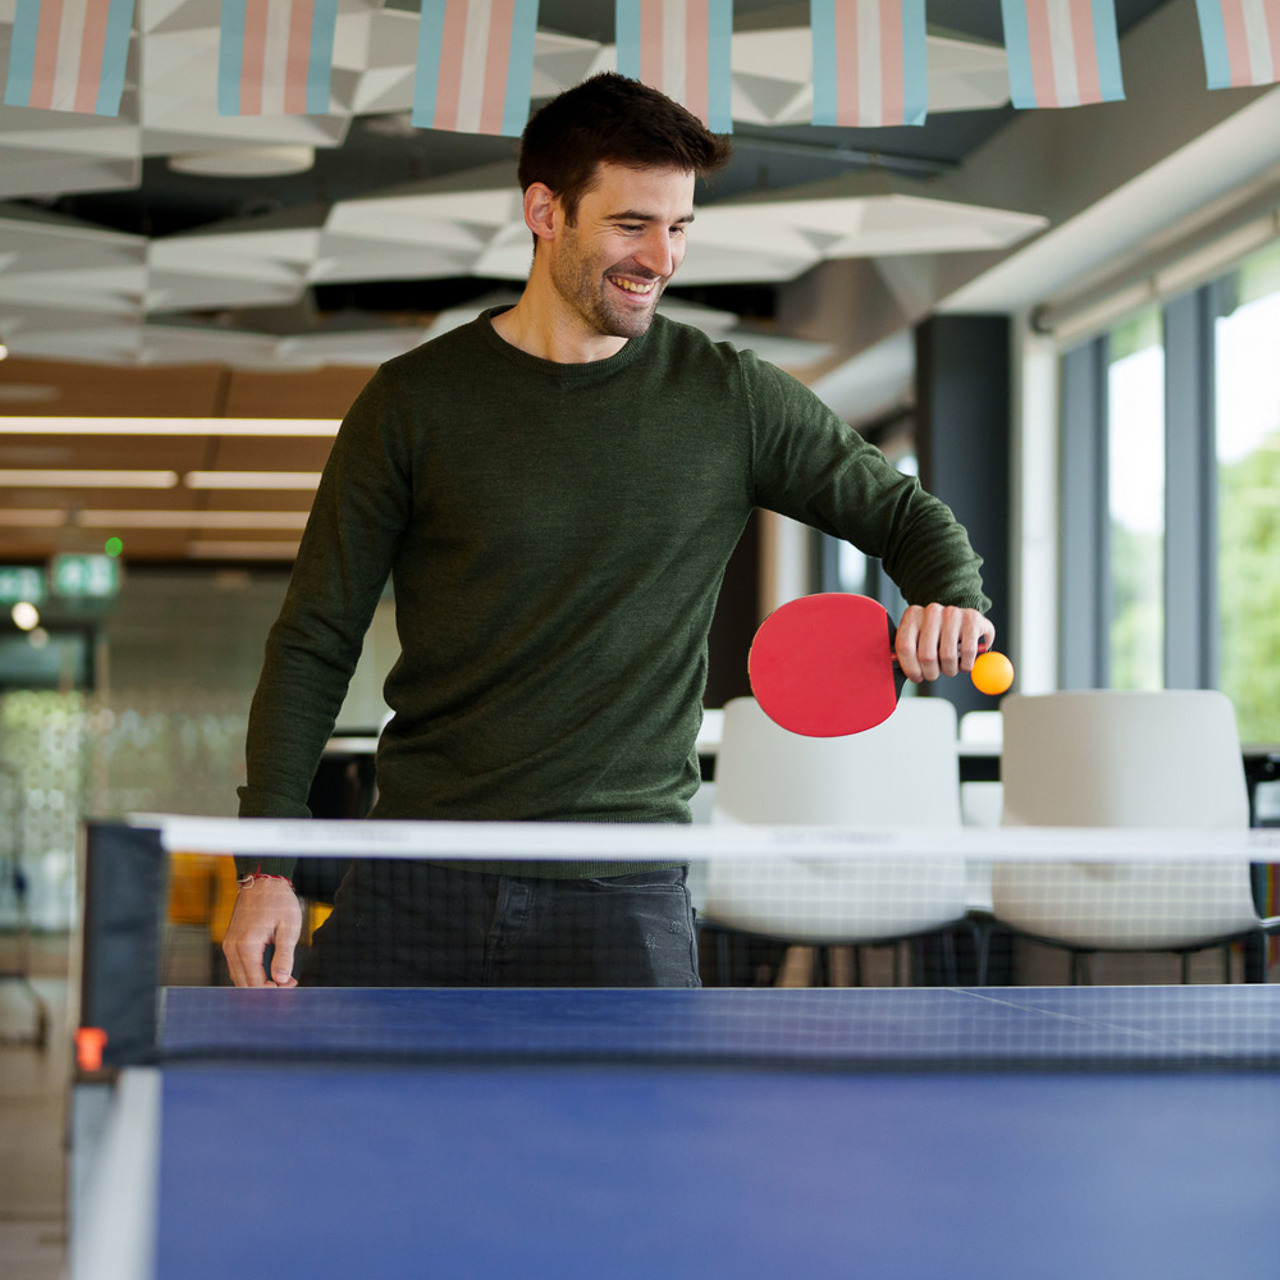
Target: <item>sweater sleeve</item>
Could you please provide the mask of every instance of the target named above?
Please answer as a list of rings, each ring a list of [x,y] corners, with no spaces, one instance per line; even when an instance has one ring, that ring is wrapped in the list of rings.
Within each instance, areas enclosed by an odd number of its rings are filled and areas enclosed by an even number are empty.
[[[251,705],[246,745],[247,784],[239,789],[241,817],[310,817],[307,801],[311,783],[345,696],[367,630],[396,555],[412,510],[411,469],[407,454],[408,424],[400,402],[384,373],[378,373],[358,397],[339,430],[315,498],[280,615],[268,635],[262,672]]]
[[[987,610],[992,603],[982,591],[981,560],[969,542],[967,532],[944,503],[924,491],[918,480],[895,470],[878,449],[866,441],[793,377],[747,354],[742,367],[752,422],[755,503],[850,542],[868,555],[879,558],[909,604],[937,603]]]

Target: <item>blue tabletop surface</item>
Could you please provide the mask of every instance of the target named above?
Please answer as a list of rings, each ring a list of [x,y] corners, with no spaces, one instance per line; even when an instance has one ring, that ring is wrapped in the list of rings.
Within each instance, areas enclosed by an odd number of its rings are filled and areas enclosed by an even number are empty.
[[[1275,1055],[1280,1013],[1273,988],[1217,988],[628,992],[171,990],[167,996],[163,1082],[155,1280],[501,1277],[622,1280],[685,1277],[768,1278],[1124,1280],[1272,1280],[1280,1271],[1280,1073],[1245,1069],[1229,1052]],[[1137,1053],[1161,1070],[1105,1070],[1111,1057]],[[1008,1048],[1034,1071],[977,1069]],[[244,1059],[209,1062],[234,1041],[249,1053]],[[924,1070],[881,1069],[913,1052]],[[1055,1066],[1030,1050],[1051,1043]]]

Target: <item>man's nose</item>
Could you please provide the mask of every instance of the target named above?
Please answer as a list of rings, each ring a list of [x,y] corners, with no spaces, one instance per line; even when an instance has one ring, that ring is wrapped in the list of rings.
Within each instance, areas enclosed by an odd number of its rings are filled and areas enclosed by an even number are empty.
[[[674,271],[679,261],[674,248],[671,233],[665,228],[655,228],[646,236],[639,253],[635,255],[638,263],[648,271],[663,277],[670,276]]]

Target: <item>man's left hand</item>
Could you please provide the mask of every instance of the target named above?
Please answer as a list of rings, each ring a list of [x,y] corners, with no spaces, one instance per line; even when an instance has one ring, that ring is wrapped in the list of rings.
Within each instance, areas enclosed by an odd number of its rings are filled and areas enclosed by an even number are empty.
[[[994,625],[978,610],[934,603],[926,606],[912,605],[905,610],[898,624],[895,640],[895,652],[900,668],[907,679],[916,683],[936,680],[941,675],[953,676],[970,671],[978,654],[992,646],[995,635]]]

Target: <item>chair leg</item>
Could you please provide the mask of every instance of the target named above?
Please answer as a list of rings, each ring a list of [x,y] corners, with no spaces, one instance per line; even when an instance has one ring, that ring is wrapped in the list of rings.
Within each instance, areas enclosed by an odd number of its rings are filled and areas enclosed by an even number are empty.
[[[981,987],[986,987],[988,978],[989,957],[992,929],[990,922],[983,920],[973,921],[974,942],[977,959],[977,984]]]
[[[947,985],[954,988],[958,985],[958,974],[955,938],[953,930],[948,929],[944,931],[943,938],[944,969]]]

